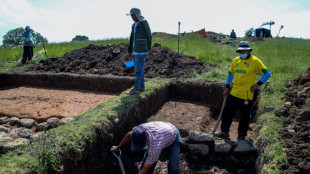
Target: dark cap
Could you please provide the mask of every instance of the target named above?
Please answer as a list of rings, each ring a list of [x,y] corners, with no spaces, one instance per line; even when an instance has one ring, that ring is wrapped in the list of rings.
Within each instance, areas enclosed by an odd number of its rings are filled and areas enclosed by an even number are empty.
[[[249,50],[251,53],[252,49],[250,47],[248,42],[246,41],[241,41],[240,40],[239,45],[236,51],[237,52],[244,50]]]
[[[137,126],[135,127],[134,127],[132,131],[131,148],[132,151],[138,152],[143,150],[146,144],[147,134],[145,130],[142,126]]]

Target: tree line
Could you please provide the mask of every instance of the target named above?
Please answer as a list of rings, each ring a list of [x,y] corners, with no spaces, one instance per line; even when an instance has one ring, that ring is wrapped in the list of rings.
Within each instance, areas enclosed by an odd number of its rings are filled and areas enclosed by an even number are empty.
[[[3,37],[2,44],[3,47],[12,46],[17,46],[22,45],[22,33],[26,30],[22,27],[19,27],[8,31]],[[34,39],[36,45],[37,44],[44,43],[48,43],[48,42],[47,38],[43,36],[38,32],[36,32],[32,29],[30,29],[30,31]],[[81,35],[76,35],[72,40],[72,42],[87,41],[89,41],[89,39],[87,36]]]

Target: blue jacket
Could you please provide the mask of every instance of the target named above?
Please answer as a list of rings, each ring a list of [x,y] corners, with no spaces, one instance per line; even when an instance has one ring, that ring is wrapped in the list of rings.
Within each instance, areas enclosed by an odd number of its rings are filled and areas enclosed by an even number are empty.
[[[22,33],[22,37],[23,45],[26,46],[34,46],[34,42],[32,34],[25,31],[25,32]]]

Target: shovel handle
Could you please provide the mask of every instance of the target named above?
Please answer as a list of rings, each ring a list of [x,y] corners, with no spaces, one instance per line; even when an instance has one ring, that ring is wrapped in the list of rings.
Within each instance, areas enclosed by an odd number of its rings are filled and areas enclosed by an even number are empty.
[[[122,174],[126,174],[126,172],[125,172],[123,164],[121,158],[121,150],[119,150],[120,154],[119,152],[119,156],[115,153],[112,151],[113,155],[118,159],[119,165],[121,169]]]
[[[220,121],[221,121],[222,117],[222,114],[224,106],[225,105],[227,96],[225,96],[222,106],[220,113],[220,114],[214,127],[211,133],[211,134],[213,137],[218,126]]]

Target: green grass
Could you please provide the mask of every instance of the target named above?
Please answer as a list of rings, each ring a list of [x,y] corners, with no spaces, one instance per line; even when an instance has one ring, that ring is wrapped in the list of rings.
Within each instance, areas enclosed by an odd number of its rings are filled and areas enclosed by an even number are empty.
[[[287,90],[285,84],[297,75],[303,73],[308,68],[310,60],[310,40],[283,38],[270,38],[257,42],[249,42],[255,56],[259,57],[272,73],[270,80],[270,85],[260,97],[260,106],[258,115],[259,140],[267,144],[264,150],[263,157],[271,163],[265,165],[262,172],[265,173],[280,173],[280,171],[275,164],[286,162],[286,155],[280,142],[281,138],[278,131],[282,129],[281,124],[283,118],[279,118],[274,115],[274,110],[282,106],[284,102],[282,98]],[[232,47],[228,44],[214,43],[195,35],[190,34],[180,38],[180,53],[187,55],[192,55],[207,64],[212,64],[213,66],[207,65],[208,72],[197,76],[196,79],[215,80],[224,82],[229,68],[233,58],[237,56],[235,51],[237,47]],[[58,129],[69,133],[66,135],[56,138],[58,143],[69,140],[68,147],[80,152],[83,151],[83,146],[80,146],[74,139],[81,141],[85,139],[91,140],[93,136],[89,127],[95,127],[94,121],[98,121],[98,117],[106,114],[113,115],[128,112],[122,102],[121,104],[118,97],[100,105],[92,111],[83,114],[77,118],[75,122],[84,122],[76,131],[72,131],[73,127],[68,128],[64,127]],[[88,42],[74,43],[47,44],[47,53],[49,57],[56,57],[63,56],[66,52],[86,46],[90,44],[100,45],[126,43],[127,39],[119,40],[95,41]],[[23,68],[23,65],[16,64],[16,62],[10,62],[18,60],[15,55],[21,56],[22,47],[18,48],[1,48],[0,61],[0,73],[13,68]],[[30,165],[36,168],[43,164],[36,165],[34,156],[26,154],[19,158],[12,157],[15,152],[11,152],[7,155],[3,155],[0,160],[1,167],[0,172],[5,171],[1,168],[11,168],[17,166],[4,165],[5,163],[10,164],[6,160],[10,161],[15,160],[15,164],[26,165]],[[163,38],[165,39],[153,39],[153,43],[157,43],[170,48],[177,52],[178,48],[178,42],[177,38],[171,39]],[[43,156],[41,159],[48,159],[47,164],[55,164],[57,167],[57,158],[54,159],[49,156],[52,152],[42,152]],[[124,102],[129,104],[132,99],[125,97]],[[152,88],[156,88],[161,84],[151,83]],[[54,149],[61,148],[55,145]],[[238,38],[239,42],[243,38]],[[38,46],[39,51],[42,46]],[[104,110],[99,108],[108,108]],[[124,95],[119,96],[124,97]]]
[[[78,161],[82,158],[82,154],[87,144],[95,141],[97,134],[95,133],[99,130],[109,129],[109,125],[116,122],[122,122],[125,120],[130,109],[137,105],[141,99],[145,98],[156,90],[169,83],[169,80],[165,80],[156,78],[146,82],[146,91],[138,96],[130,96],[124,92],[117,97],[112,98],[105,102],[100,104],[95,108],[80,115],[70,122],[55,129],[51,129],[43,134],[39,140],[28,146],[24,146],[1,156],[0,161],[0,174],[21,173],[26,173],[24,169],[29,169],[37,173],[54,173],[62,170],[61,160],[64,156],[69,155],[68,152],[75,152],[74,160]]]

